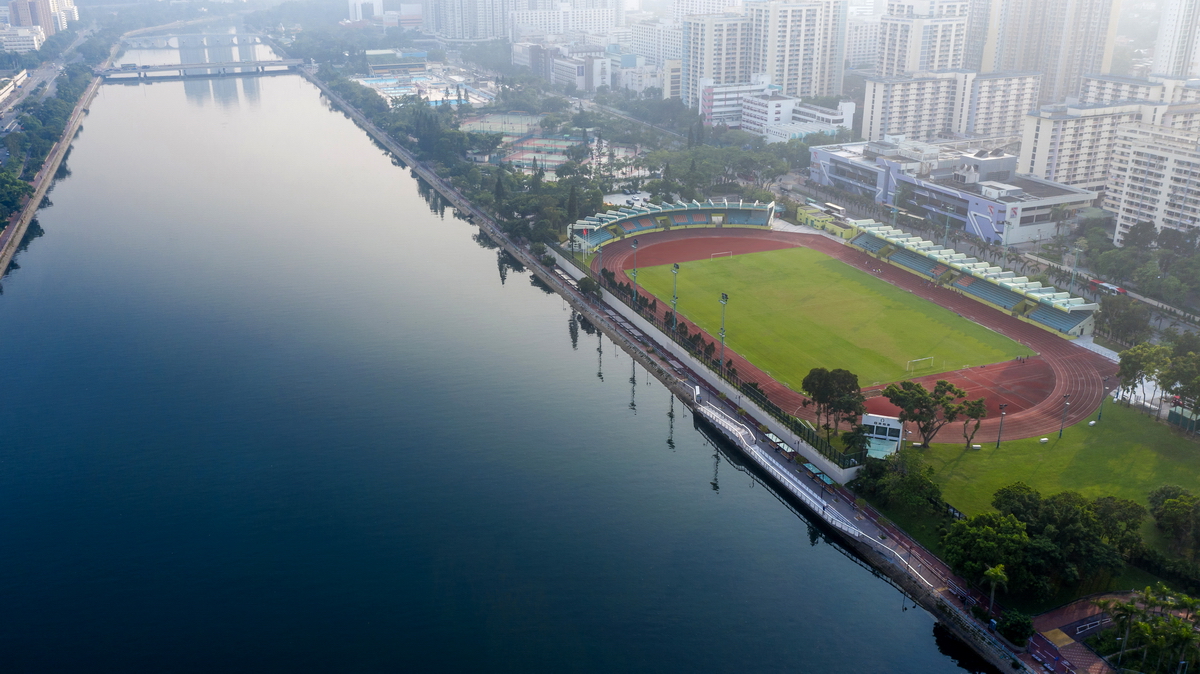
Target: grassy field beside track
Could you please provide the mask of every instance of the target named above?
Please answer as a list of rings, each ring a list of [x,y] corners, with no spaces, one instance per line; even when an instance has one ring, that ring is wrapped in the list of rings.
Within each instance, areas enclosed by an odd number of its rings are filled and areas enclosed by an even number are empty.
[[[1032,353],[1028,348],[931,302],[892,285],[868,273],[809,248],[794,248],[682,263],[678,276],[679,312],[712,335],[718,335],[721,323],[720,293],[729,294],[726,322],[728,346],[780,381],[799,391],[801,379],[814,367],[845,368],[859,375],[860,384],[866,387],[912,377],[905,369],[910,360],[933,357],[934,367],[916,372],[916,376],[1009,360]],[[638,284],[668,306],[672,292],[671,266],[639,269]]]

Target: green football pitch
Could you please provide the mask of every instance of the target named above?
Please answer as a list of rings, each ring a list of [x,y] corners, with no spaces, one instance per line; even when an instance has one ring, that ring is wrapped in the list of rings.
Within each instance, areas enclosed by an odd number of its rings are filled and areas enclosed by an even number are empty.
[[[1008,360],[1034,353],[1017,342],[822,253],[803,247],[681,263],[678,278],[679,313],[715,337],[719,333],[721,317],[720,293],[729,294],[726,318],[727,346],[797,391],[802,380],[812,367],[845,368],[857,374],[863,386]],[[638,283],[668,307],[672,292],[671,265],[639,269]],[[907,372],[909,361],[932,357],[932,367],[923,362],[915,372]]]

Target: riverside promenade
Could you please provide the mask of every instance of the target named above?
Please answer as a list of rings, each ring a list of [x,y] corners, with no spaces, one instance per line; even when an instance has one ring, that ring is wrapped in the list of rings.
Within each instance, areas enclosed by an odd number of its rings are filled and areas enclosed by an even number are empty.
[[[807,459],[787,460],[756,431],[757,422],[752,416],[748,425],[728,397],[721,399],[719,380],[685,352],[675,353],[680,348],[629,307],[602,289],[600,298],[584,296],[574,284],[569,284],[535,258],[526,247],[509,239],[496,222],[307,70],[301,73],[373,138],[456,207],[540,279],[563,296],[576,311],[616,342],[692,409],[698,422],[706,425],[751,461],[759,478],[807,510],[854,555],[868,563],[916,603],[925,608],[994,665],[1008,671],[1034,672],[1033,661],[1010,650],[987,630],[966,608],[985,599],[936,557],[868,507],[857,505],[855,496],[840,485],[820,479],[821,472],[806,470],[802,464],[822,459],[815,451],[802,452]],[[587,272],[560,257],[558,268],[577,280]],[[1069,661],[1061,660],[1061,672],[1072,671]]]

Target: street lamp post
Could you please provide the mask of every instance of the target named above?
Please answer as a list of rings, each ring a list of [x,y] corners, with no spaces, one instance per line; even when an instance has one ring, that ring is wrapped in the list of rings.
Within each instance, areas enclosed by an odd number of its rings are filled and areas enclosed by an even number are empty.
[[[1104,403],[1108,396],[1108,390],[1107,383],[1110,378],[1111,377],[1107,376],[1103,378],[1103,394],[1098,413],[1097,420],[1099,422],[1102,418]]]
[[[1058,438],[1061,439],[1065,425],[1065,421],[1069,407],[1069,398],[1070,394],[1064,394],[1063,398],[1064,400],[1064,404],[1061,423],[1060,424],[1060,430]]]
[[[722,377],[724,375],[725,367],[724,355],[725,347],[725,339],[726,335],[725,324],[726,307],[728,300],[728,295],[722,292],[720,302],[722,308],[721,327],[720,331],[721,345],[720,361]]]
[[[678,263],[674,263],[672,268],[673,280],[673,293],[671,302],[673,323],[672,328],[673,333],[677,333],[678,318],[677,313],[677,303],[678,299],[677,294],[677,281],[678,273],[680,268]]]
[[[996,445],[996,449],[1000,447],[1002,435],[1004,419],[1006,415],[1005,409],[1009,405],[1005,404],[1001,404],[999,407],[1001,415],[998,434]]]

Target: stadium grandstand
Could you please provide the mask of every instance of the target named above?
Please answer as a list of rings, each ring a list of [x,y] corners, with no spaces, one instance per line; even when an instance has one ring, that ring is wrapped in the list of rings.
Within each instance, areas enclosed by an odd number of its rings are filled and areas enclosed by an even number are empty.
[[[858,235],[849,241],[851,245],[939,283],[1043,327],[1069,337],[1091,334],[1094,328],[1094,315],[1099,306],[1084,299],[1029,279],[1014,272],[956,251],[887,225],[860,225]]]
[[[581,219],[570,225],[572,245],[591,251],[627,236],[654,231],[706,227],[770,228],[774,217],[775,203],[718,200],[709,200],[703,202],[696,201],[622,208],[601,213]]]

